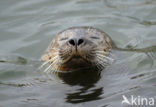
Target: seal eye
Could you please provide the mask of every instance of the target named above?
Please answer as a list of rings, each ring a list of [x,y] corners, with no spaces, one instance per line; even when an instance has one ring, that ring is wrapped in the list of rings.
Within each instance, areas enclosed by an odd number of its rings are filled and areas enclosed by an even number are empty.
[[[96,39],[100,39],[98,37],[94,36],[93,36],[89,38]]]
[[[65,38],[61,38],[60,41],[67,40],[69,38],[67,37],[63,37]]]

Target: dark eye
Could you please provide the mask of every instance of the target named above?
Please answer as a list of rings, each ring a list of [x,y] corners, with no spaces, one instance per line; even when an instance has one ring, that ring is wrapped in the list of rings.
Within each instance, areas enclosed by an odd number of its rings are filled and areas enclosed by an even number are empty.
[[[89,38],[96,39],[100,39],[98,37],[94,36],[93,36]]]
[[[66,38],[61,38],[60,41],[62,41],[68,39],[68,37],[64,37]]]

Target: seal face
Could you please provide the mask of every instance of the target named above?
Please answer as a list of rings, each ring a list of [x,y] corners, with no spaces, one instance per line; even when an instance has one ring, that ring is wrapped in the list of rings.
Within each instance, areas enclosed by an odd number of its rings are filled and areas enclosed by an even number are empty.
[[[45,63],[49,63],[53,70],[58,71],[72,71],[83,68],[90,67],[96,67],[99,69],[103,69],[108,63],[111,58],[110,59],[109,54],[112,48],[112,41],[109,36],[105,33],[95,28],[91,27],[71,27],[73,28],[69,28],[57,34],[51,42],[45,53],[42,57],[42,60],[45,61],[47,62]]]

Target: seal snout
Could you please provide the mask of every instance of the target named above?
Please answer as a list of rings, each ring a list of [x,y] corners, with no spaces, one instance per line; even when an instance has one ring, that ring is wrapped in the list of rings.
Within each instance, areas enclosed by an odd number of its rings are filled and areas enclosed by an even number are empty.
[[[69,39],[68,43],[72,46],[74,46],[76,49],[77,51],[77,47],[83,44],[84,44],[85,40],[82,38],[76,39],[78,38],[71,38],[73,39]]]
[[[82,38],[78,37],[80,38],[72,37],[74,38],[70,38],[67,42],[68,42],[68,49],[71,49],[71,52],[69,57],[71,58],[69,59],[75,59],[80,60],[78,59],[83,60],[84,60],[86,56],[86,55],[88,52],[86,54],[85,46],[86,48],[87,40],[84,38]]]

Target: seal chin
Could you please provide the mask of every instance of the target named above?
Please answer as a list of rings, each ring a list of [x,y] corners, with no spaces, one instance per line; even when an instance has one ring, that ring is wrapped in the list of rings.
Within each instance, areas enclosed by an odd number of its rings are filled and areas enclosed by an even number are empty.
[[[92,63],[88,60],[84,57],[86,56],[82,56],[81,54],[75,53],[77,54],[73,54],[67,57],[67,59],[62,60],[65,62],[63,63],[62,63],[61,67],[58,68],[61,68],[62,70],[69,71],[74,71],[78,69],[81,69],[92,66]]]

